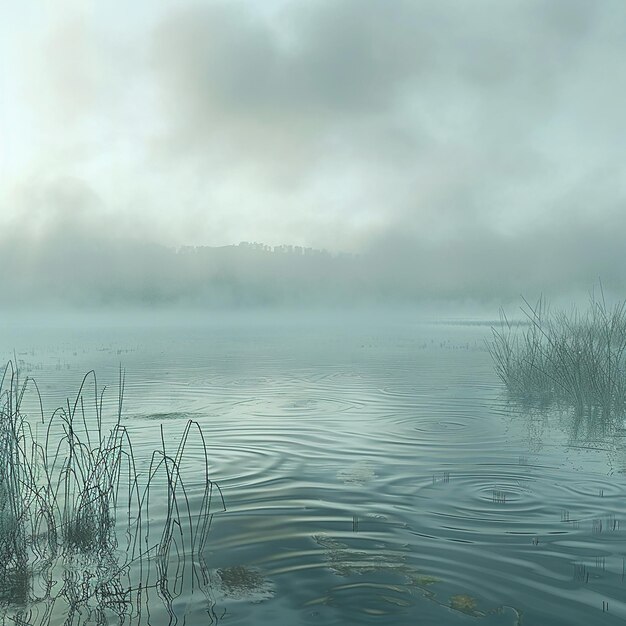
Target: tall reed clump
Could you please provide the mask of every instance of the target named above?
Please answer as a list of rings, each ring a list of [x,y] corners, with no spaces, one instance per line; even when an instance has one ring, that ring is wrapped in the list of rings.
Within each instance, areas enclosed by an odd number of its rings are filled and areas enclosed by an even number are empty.
[[[121,374],[119,400],[112,424],[105,426],[103,411],[104,389],[99,393],[96,375],[92,370],[84,377],[74,402],[57,409],[47,423],[41,465],[55,510],[55,519],[58,523],[61,547],[65,551],[95,552],[108,550],[115,542],[115,520],[119,497],[123,497],[125,502],[130,501],[133,495],[138,498],[138,486],[132,446],[127,430],[121,423],[124,380]],[[92,397],[90,401],[85,400],[89,380]]]
[[[541,300],[533,307],[524,299],[522,309],[525,319],[522,323],[512,324],[501,312],[501,327],[492,329],[492,339],[488,346],[498,375],[512,396],[521,401],[536,401],[575,409],[577,415],[586,415],[606,425],[623,418],[626,410],[626,302],[608,306],[602,293],[600,298],[591,297],[587,310],[553,311]]]
[[[22,486],[29,479],[28,466],[24,461],[22,448],[23,440],[22,433],[24,426],[16,406],[20,400],[13,393],[3,392],[0,408],[0,584],[5,582],[9,571],[19,572],[25,570],[28,559],[26,527],[29,517],[28,491]]]
[[[39,480],[39,461],[42,457],[42,449],[34,441],[30,424],[24,417],[21,410],[22,401],[29,384],[35,386],[34,382],[27,379],[20,385],[18,370],[9,362],[3,372],[0,382],[0,598],[22,596],[26,593],[29,578],[28,573],[29,563],[33,554],[40,556],[49,551],[49,540],[54,541],[54,525],[47,495]]]
[[[0,605],[14,602],[20,597],[28,597],[28,586],[35,568],[46,573],[73,562],[96,568],[87,577],[88,585],[81,583],[81,603],[109,591],[111,575],[95,575],[107,563],[112,564],[116,576],[144,557],[155,558],[159,571],[153,583],[154,588],[164,585],[168,563],[191,557],[192,562],[204,548],[213,513],[211,507],[215,487],[224,507],[219,488],[209,479],[207,447],[199,423],[189,420],[178,445],[172,452],[166,448],[165,437],[161,429],[161,447],[153,452],[148,469],[139,472],[130,435],[122,421],[123,376],[120,371],[119,398],[112,420],[105,419],[104,389],[99,391],[95,372],[90,372],[84,377],[75,400],[56,410],[50,418],[45,418],[39,391],[33,379],[20,380],[17,368],[9,361],[0,382]],[[151,521],[150,503],[158,500],[157,505],[165,512],[158,525]],[[62,585],[70,607],[75,604],[74,585]],[[36,417],[25,414],[25,397],[29,397],[29,407],[37,406]],[[148,579],[134,581],[135,588],[146,589]],[[117,550],[119,537],[125,537],[127,544],[123,550]],[[193,488],[195,500],[192,507],[188,491]],[[35,404],[27,392],[33,389]]]

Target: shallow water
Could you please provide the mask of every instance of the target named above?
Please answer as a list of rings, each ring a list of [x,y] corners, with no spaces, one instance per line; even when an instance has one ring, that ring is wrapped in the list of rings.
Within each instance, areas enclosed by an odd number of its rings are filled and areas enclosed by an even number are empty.
[[[207,579],[200,590],[183,589],[171,604],[175,617],[188,623],[263,624],[514,624],[559,625],[623,622],[626,618],[624,464],[620,437],[588,440],[572,439],[567,415],[549,414],[509,405],[484,347],[489,325],[433,324],[399,316],[357,320],[346,317],[316,319],[243,317],[144,324],[119,322],[97,327],[87,324],[7,325],[1,338],[8,359],[14,347],[23,373],[37,378],[47,413],[76,393],[84,372],[95,368],[110,411],[117,403],[118,367],[125,367],[124,424],[130,429],[140,460],[160,445],[160,423],[167,439],[178,437],[190,417],[201,424],[209,445],[212,477],[224,493],[227,511],[215,515],[205,558]],[[156,596],[146,623],[168,622]]]

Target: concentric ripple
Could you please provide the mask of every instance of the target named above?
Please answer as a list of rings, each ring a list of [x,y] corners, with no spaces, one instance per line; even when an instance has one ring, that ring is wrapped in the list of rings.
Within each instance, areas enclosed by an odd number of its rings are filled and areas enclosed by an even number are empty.
[[[480,326],[442,326],[383,320],[364,323],[339,319],[332,323],[220,324],[72,331],[25,335],[22,360],[41,385],[46,410],[74,394],[86,370],[97,369],[100,389],[106,383],[105,409],[115,412],[120,360],[127,371],[123,418],[136,444],[136,455],[146,457],[164,439],[177,439],[189,418],[201,424],[211,459],[211,476],[222,488],[228,511],[215,514],[206,555],[204,592],[190,593],[176,602],[176,617],[195,624],[207,619],[234,624],[469,624],[559,626],[624,623],[626,614],[623,598],[626,533],[626,494],[619,448],[573,439],[565,417],[542,415],[508,407],[483,345],[490,329]],[[190,503],[200,492],[189,488]],[[156,520],[166,515],[165,509],[154,513]]]

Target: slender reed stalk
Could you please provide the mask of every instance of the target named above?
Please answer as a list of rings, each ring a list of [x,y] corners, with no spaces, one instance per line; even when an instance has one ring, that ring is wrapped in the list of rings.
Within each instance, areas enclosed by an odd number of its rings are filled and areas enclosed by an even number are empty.
[[[552,312],[541,298],[534,307],[524,299],[521,309],[525,317],[524,324],[511,324],[502,311],[500,329],[492,328],[492,339],[488,346],[493,359],[496,372],[512,396],[523,401],[539,401],[546,404],[557,404],[574,408],[577,416],[608,426],[623,417],[626,411],[626,301],[609,307],[601,290],[599,299],[592,294],[588,308],[582,312],[574,308],[569,311]]]
[[[52,572],[54,560],[60,557],[65,565],[77,561],[96,564],[96,568],[82,570],[80,582],[76,570],[64,570],[62,591],[72,610],[79,610],[92,596],[113,604],[130,601],[131,592],[108,582],[146,557],[156,559],[157,577],[154,585],[167,598],[169,569],[173,562],[176,566],[174,580],[182,580],[186,556],[194,562],[205,548],[212,517],[212,500],[215,487],[224,504],[219,488],[209,477],[208,451],[200,425],[192,420],[187,422],[178,445],[170,450],[161,426],[161,447],[153,452],[147,473],[140,473],[129,431],[122,423],[124,373],[120,371],[117,411],[108,425],[104,407],[104,389],[99,390],[95,371],[84,376],[75,400],[56,410],[46,420],[39,390],[31,377],[20,382],[19,371],[12,361],[4,369],[0,382],[0,605],[14,602],[21,597],[28,598],[31,572]],[[166,515],[159,526],[159,539],[151,543],[150,503],[158,496],[165,498]],[[34,424],[24,411],[24,397],[31,388],[35,394],[39,411]],[[141,590],[151,586],[140,565],[140,575],[135,587]],[[192,506],[189,488],[201,488],[199,505]],[[186,461],[186,452],[193,438],[196,442],[193,459]],[[128,550],[118,551],[118,540],[126,534]]]

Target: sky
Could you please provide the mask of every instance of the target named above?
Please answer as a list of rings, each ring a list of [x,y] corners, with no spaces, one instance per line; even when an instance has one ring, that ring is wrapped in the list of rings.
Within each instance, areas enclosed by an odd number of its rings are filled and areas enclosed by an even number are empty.
[[[298,245],[368,256],[373,274],[417,273],[425,291],[517,291],[589,285],[600,276],[618,290],[626,285],[626,203],[626,4],[621,0],[473,0],[228,0],[188,3],[182,0],[118,1],[44,0],[34,3],[0,0],[0,247],[11,239],[23,241],[22,255],[44,245],[69,245],[78,238],[103,237],[154,242],[168,246],[223,246],[243,241]]]

